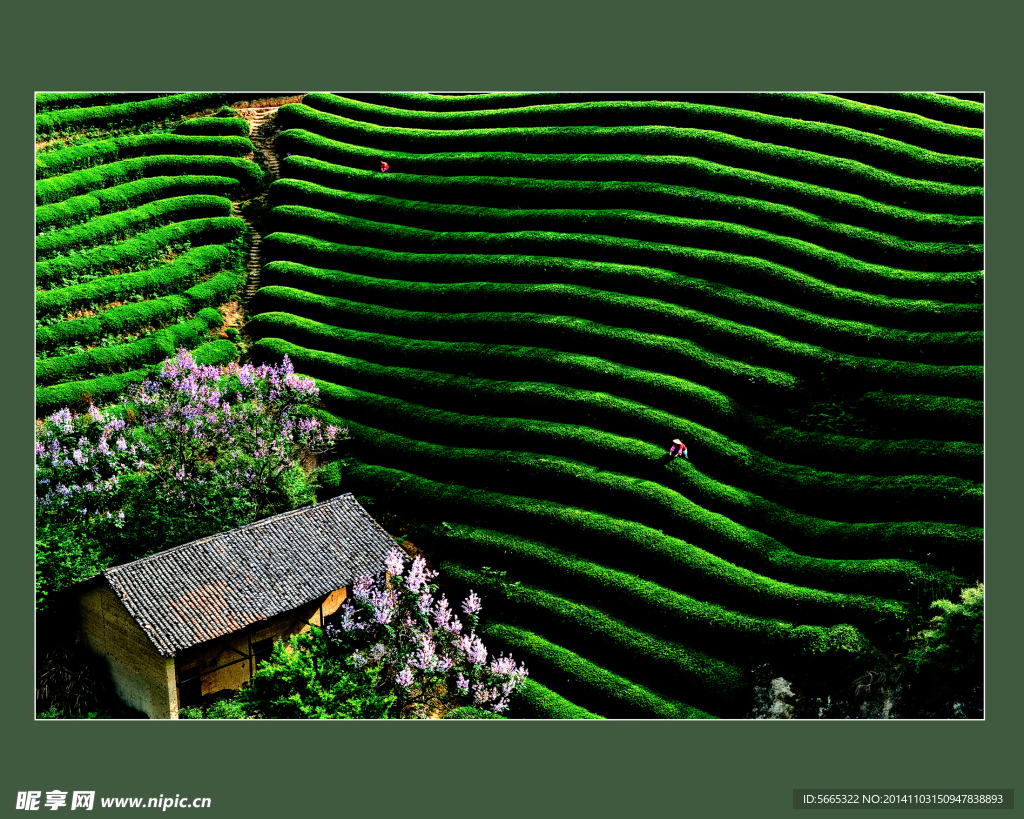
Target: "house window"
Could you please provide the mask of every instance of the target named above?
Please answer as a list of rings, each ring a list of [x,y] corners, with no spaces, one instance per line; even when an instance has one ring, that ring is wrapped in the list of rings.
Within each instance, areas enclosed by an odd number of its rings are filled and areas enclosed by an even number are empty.
[[[202,699],[202,688],[201,667],[197,665],[179,672],[180,681],[179,688],[179,707],[201,705]]]
[[[259,663],[265,660],[269,660],[273,644],[273,638],[267,638],[267,639],[256,641],[252,643],[252,650],[254,666],[258,667]]]

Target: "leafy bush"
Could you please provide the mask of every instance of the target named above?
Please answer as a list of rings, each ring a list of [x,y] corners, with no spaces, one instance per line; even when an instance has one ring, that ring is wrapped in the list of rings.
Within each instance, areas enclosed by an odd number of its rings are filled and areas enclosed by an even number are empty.
[[[317,399],[314,382],[295,376],[287,360],[279,367],[200,366],[187,351],[181,350],[133,390],[129,405],[101,410],[91,405],[87,414],[75,417],[67,407],[49,417],[37,433],[37,486],[39,515],[47,521],[46,536],[59,545],[82,535],[100,546],[87,555],[94,567],[135,559],[148,553],[251,522],[262,515],[294,508],[314,500],[315,475],[305,475],[299,462],[310,453],[326,452],[342,432],[309,416],[309,405]],[[44,589],[50,593],[76,577],[64,562],[60,547],[44,552]]]
[[[79,284],[84,277],[106,275],[114,271],[133,272],[172,248],[182,249],[193,243],[226,244],[246,234],[247,228],[244,220],[238,217],[209,217],[173,223],[149,230],[124,241],[87,250],[72,256],[56,258],[36,264],[36,287],[58,287]]]
[[[44,655],[37,670],[36,698],[38,707],[61,713],[80,715],[95,710],[109,695],[110,681],[101,660],[90,652],[80,643],[65,643],[53,646]]]
[[[234,135],[248,137],[250,133],[249,123],[237,115],[232,108],[231,113],[226,116],[218,114],[210,117],[201,117],[185,120],[175,128],[175,133],[181,134],[224,135]]]

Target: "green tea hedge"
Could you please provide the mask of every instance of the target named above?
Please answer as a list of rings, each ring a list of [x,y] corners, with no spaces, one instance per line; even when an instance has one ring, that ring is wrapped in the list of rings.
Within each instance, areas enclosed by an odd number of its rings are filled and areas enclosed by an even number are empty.
[[[36,413],[38,417],[78,402],[84,397],[98,404],[119,400],[132,385],[140,383],[154,373],[161,364],[157,363],[128,372],[50,386],[36,387]],[[193,350],[193,357],[199,364],[214,365],[223,365],[237,359],[238,351],[230,341],[220,339],[205,343]]]
[[[39,235],[36,240],[36,259],[41,260],[71,252],[106,242],[122,240],[134,233],[174,222],[215,217],[226,217],[232,214],[232,201],[226,197],[206,195],[188,195],[162,199],[125,211],[95,217],[86,223]]]
[[[92,127],[122,127],[176,118],[187,114],[212,108],[230,101],[248,99],[248,94],[208,92],[172,94],[154,99],[134,101],[108,105],[96,105],[84,108],[68,108],[50,111],[44,115],[36,114],[36,132],[38,137]]]
[[[481,630],[489,645],[498,645],[512,653],[518,662],[525,662],[531,674],[529,680],[542,689],[538,692],[528,689],[517,696],[513,706],[515,716],[521,718],[535,717],[561,719],[584,718],[598,710],[604,717],[646,719],[655,718],[678,719],[707,719],[713,717],[697,708],[663,697],[645,686],[607,670],[576,653],[548,641],[536,633],[502,623],[490,623]],[[593,711],[571,702],[535,680],[538,675],[590,707]]]
[[[223,317],[215,308],[204,308],[190,320],[158,330],[148,337],[131,342],[104,347],[97,347],[84,352],[36,361],[36,384],[47,384],[81,377],[127,372],[172,356],[181,345],[190,348],[198,345],[200,341],[206,340],[210,330],[223,324]],[[187,300],[182,297],[167,297],[168,304],[174,300],[187,306]],[[37,406],[43,402],[37,389]]]
[[[381,127],[327,114],[297,103],[280,107],[277,121],[282,129],[302,129],[339,141],[374,148],[399,170],[405,170],[409,155],[459,152],[472,155],[474,164],[520,162],[513,158],[528,155],[556,158],[560,178],[581,178],[575,156],[600,156],[620,165],[638,157],[657,157],[659,164],[670,164],[673,157],[688,156],[829,187],[879,200],[933,212],[976,213],[981,204],[982,167],[979,159],[963,158],[964,168],[940,165],[951,160],[947,155],[935,154],[937,161],[925,178],[910,178],[905,167],[902,174],[828,154],[761,142],[712,131],[658,126],[624,127],[496,128],[443,131]],[[599,178],[624,178],[613,173],[603,173]]]
[[[751,140],[850,159],[910,177],[962,183],[978,184],[982,163],[983,140],[980,133],[949,125],[930,128],[926,134],[947,136],[946,145],[955,149],[939,152],[892,136],[844,126],[828,119],[782,116],[730,106],[678,100],[640,101],[621,100],[564,102],[478,111],[411,111],[329,94],[315,93],[305,95],[302,105],[329,114],[390,129],[419,129],[428,130],[531,129],[529,143],[532,149],[533,129],[565,128],[575,131],[634,126],[712,131]],[[973,152],[963,156],[959,148]]]
[[[282,163],[283,178],[276,181],[270,190],[272,204],[303,204],[296,196],[317,194],[313,183],[330,190],[377,194],[448,205],[514,208],[629,209],[684,218],[711,219],[732,222],[802,240],[869,262],[928,270],[969,270],[983,267],[982,226],[980,218],[921,214],[909,211],[894,218],[890,209],[862,201],[860,207],[834,205],[823,195],[817,199],[808,196],[799,208],[755,196],[753,190],[742,196],[698,187],[671,185],[640,181],[627,183],[614,181],[538,179],[519,177],[417,175],[405,173],[381,173],[302,156],[291,156]]]
[[[138,180],[88,194],[79,195],[55,204],[36,208],[36,230],[40,231],[64,228],[87,221],[99,215],[116,212],[158,200],[183,195],[212,195],[238,199],[241,190],[237,179],[221,176],[207,176],[185,175],[156,177]]]
[[[135,297],[154,297],[180,292],[198,283],[199,278],[226,265],[232,255],[225,245],[204,245],[187,250],[169,263],[149,270],[106,277],[78,285],[41,292],[36,295],[36,316],[56,315],[91,305],[119,301],[126,301]]]
[[[300,206],[309,212],[347,215],[377,222],[407,226],[448,233],[539,233],[597,235],[629,240],[716,251],[763,259],[839,286],[895,295],[969,301],[976,295],[981,278],[981,269],[969,269],[972,261],[980,268],[982,259],[980,251],[969,259],[953,257],[937,260],[942,270],[921,269],[926,262],[918,259],[911,270],[870,263],[788,235],[716,219],[675,217],[621,208],[600,210],[591,202],[587,208],[546,207],[542,209],[525,209],[521,206],[499,208],[414,201],[394,197],[334,190],[317,184],[284,179],[274,186],[275,201]]]
[[[228,135],[234,135],[246,137],[250,136],[250,124],[241,117],[201,117],[185,120],[174,129],[176,134]]]
[[[144,261],[153,259],[171,248],[201,242],[212,244],[228,243],[244,235],[247,230],[244,220],[239,217],[213,217],[174,223],[150,230],[122,242],[84,251],[71,256],[56,258],[36,264],[36,288],[59,287],[63,281],[87,275],[104,275],[121,268],[129,268]]]
[[[94,141],[68,148],[38,155],[36,159],[36,178],[40,180],[70,173],[74,171],[136,157],[160,155],[218,155],[242,157],[254,150],[247,136],[198,136],[161,133],[123,136],[104,141]]]
[[[583,184],[617,180],[612,184],[693,188],[788,206],[819,215],[824,223],[833,222],[857,226],[920,241],[966,241],[960,237],[968,235],[971,241],[982,242],[982,219],[980,205],[958,214],[954,207],[938,208],[938,213],[897,202],[882,202],[807,181],[796,180],[692,157],[626,157],[575,155],[446,153],[432,154],[386,152],[392,169],[385,175],[379,174],[380,151],[375,148],[342,143],[302,129],[290,129],[277,136],[276,145],[280,154],[293,153],[281,159],[280,168],[283,177],[299,177],[333,186],[327,165],[351,166],[355,170],[400,181],[418,176],[446,178],[450,188],[482,178],[530,179],[535,183]]]
[[[36,184],[36,200],[38,205],[50,205],[83,194],[121,185],[147,177],[196,175],[213,176],[226,176],[235,178],[244,191],[254,191],[263,183],[264,171],[256,163],[236,157],[214,156],[168,156],[136,157],[66,174],[58,177],[41,180]]]
[[[425,230],[343,216],[322,219],[297,206],[282,206],[271,211],[270,226],[273,231],[264,239],[263,252],[266,261],[284,260],[322,267],[378,274],[379,269],[394,271],[380,277],[445,281],[481,278],[470,270],[481,265],[495,271],[494,280],[552,281],[555,276],[572,275],[578,282],[599,281],[604,289],[632,292],[638,295],[665,293],[661,298],[684,297],[695,290],[706,294],[719,293],[723,287],[777,302],[832,318],[908,330],[980,330],[984,324],[981,302],[955,304],[937,299],[893,297],[838,287],[784,266],[737,254],[598,236],[528,232],[515,234],[455,233]],[[399,274],[398,264],[415,273]]]

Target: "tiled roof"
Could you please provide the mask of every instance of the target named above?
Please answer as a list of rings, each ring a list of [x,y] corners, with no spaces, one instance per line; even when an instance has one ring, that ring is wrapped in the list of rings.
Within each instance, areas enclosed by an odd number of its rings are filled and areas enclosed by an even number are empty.
[[[163,656],[171,656],[185,648],[224,635],[297,607],[351,583],[355,578],[384,571],[386,557],[395,542],[348,493],[321,503],[261,520],[243,527],[198,540],[102,572],[111,588]]]

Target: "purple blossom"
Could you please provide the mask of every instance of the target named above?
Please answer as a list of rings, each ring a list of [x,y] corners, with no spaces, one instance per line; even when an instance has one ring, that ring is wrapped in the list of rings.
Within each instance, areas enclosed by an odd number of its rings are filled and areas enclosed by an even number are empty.
[[[393,577],[400,577],[404,567],[404,561],[402,553],[398,550],[394,548],[389,551],[386,563],[386,571],[390,573]]]
[[[463,603],[462,606],[463,611],[468,615],[478,614],[481,610],[482,606],[480,598],[471,590],[469,595]]]
[[[407,666],[396,676],[396,682],[404,688],[408,688],[413,685],[414,680],[412,672]]]

